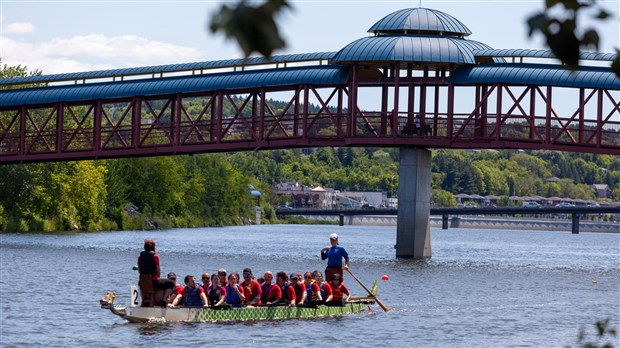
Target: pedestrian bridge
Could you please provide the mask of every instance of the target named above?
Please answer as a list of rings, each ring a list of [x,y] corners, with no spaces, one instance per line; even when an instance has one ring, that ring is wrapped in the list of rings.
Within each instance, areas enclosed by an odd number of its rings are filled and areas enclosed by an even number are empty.
[[[614,54],[583,53],[580,68],[572,73],[556,63],[549,51],[518,49],[492,49],[489,45],[466,38],[472,33],[463,23],[445,13],[430,9],[417,8],[398,11],[381,19],[368,30],[371,35],[347,44],[339,51],[276,56],[271,59],[251,58],[0,79],[0,163],[13,163],[175,154],[328,146],[378,146],[435,148],[542,149],[620,155],[620,79],[608,68]],[[283,101],[285,106],[275,109],[271,100]]]

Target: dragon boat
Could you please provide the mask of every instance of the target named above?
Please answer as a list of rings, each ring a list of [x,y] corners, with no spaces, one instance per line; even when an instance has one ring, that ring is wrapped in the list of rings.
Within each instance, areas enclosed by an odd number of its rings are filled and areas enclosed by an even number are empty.
[[[284,306],[260,306],[256,307],[222,308],[171,307],[142,307],[135,305],[127,306],[115,304],[116,293],[108,293],[100,300],[101,308],[108,309],[114,314],[130,322],[140,323],[151,322],[231,322],[314,318],[345,315],[372,309],[370,305],[375,303],[374,296],[362,297],[356,297],[340,306],[331,306],[323,304],[298,306],[294,307]],[[373,296],[376,291],[376,284],[373,288]]]

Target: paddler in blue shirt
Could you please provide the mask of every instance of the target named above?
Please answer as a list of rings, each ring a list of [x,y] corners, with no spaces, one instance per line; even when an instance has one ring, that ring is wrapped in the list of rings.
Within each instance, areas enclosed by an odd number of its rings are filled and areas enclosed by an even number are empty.
[[[327,259],[327,266],[325,270],[325,278],[330,280],[333,274],[340,274],[342,279],[344,279],[343,274],[343,268],[348,268],[349,260],[348,254],[345,249],[341,246],[339,246],[338,240],[338,236],[336,233],[332,233],[329,238],[330,240],[331,246],[324,247],[321,251],[321,256],[322,260]],[[344,267],[342,260],[345,260]]]

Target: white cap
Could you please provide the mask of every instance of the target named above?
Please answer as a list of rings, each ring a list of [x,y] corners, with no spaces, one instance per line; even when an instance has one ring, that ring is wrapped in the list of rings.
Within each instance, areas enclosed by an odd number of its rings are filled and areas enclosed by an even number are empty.
[[[333,233],[328,237],[332,240],[338,240],[338,235],[335,233]]]

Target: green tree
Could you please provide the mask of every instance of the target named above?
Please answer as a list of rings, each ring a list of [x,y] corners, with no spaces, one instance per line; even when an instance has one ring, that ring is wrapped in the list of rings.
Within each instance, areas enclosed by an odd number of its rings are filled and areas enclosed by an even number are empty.
[[[497,205],[503,207],[507,207],[514,206],[514,204],[510,199],[508,196],[502,196],[498,199],[497,204]]]
[[[41,70],[29,71],[27,66],[18,65],[16,66],[10,66],[6,64],[2,65],[0,60],[0,79],[19,77],[33,76],[37,76],[41,75]],[[4,85],[0,86],[0,90],[5,89],[11,89],[17,87],[13,85]],[[16,86],[21,88],[26,87],[32,87],[36,85],[30,84],[28,85],[22,85]]]
[[[44,201],[40,195],[40,186],[42,185],[43,173],[43,164],[11,164],[0,166],[0,203],[5,207],[5,213],[14,218],[23,218],[28,216],[29,212],[39,209],[36,207]]]
[[[431,193],[431,198],[432,202],[434,202],[436,206],[441,207],[452,207],[456,205],[457,204],[456,199],[455,199],[453,194],[447,191],[441,190],[432,190]]]
[[[172,157],[149,157],[143,158],[120,159],[108,161],[109,173],[113,180],[119,180],[125,183],[124,187],[116,188],[119,190],[112,199],[118,204],[119,197],[123,197],[127,200],[121,204],[130,202],[136,205],[143,213],[157,215],[179,215],[185,212],[185,204],[183,200],[183,194],[186,190],[185,175],[185,170],[182,160]]]
[[[70,178],[70,193],[72,201],[77,213],[81,227],[91,230],[98,228],[96,224],[104,217],[106,209],[106,200],[107,192],[104,180],[107,169],[104,165],[98,165],[92,161],[74,162],[73,174]]]

